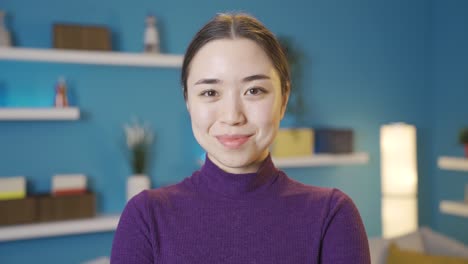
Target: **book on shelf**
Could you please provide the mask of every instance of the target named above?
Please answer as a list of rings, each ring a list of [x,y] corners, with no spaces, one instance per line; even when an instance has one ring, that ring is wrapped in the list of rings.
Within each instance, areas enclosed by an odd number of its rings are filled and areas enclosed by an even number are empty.
[[[82,174],[57,174],[52,177],[52,195],[64,195],[81,194],[86,192],[87,188],[87,177]]]
[[[16,176],[12,177],[1,177],[0,180],[0,200],[20,199],[26,197],[26,180],[24,176]]]

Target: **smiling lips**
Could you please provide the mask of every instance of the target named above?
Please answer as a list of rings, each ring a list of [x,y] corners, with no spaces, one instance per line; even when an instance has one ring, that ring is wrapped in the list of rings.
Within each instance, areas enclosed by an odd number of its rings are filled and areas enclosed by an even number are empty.
[[[240,147],[249,140],[249,138],[253,135],[225,135],[221,136],[216,136],[216,137],[221,144],[230,149],[236,149]]]

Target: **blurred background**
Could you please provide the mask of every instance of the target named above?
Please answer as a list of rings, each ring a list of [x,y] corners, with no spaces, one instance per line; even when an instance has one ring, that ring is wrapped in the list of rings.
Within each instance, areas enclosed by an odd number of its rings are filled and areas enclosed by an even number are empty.
[[[305,106],[304,115],[300,125],[306,127],[344,127],[353,129],[355,150],[369,154],[369,162],[358,166],[336,166],[284,169],[290,177],[307,184],[340,188],[352,198],[360,211],[369,237],[382,235],[379,129],[383,124],[398,122],[413,124],[417,130],[419,223],[468,244],[468,218],[441,213],[439,207],[440,200],[463,200],[468,177],[465,172],[440,170],[436,163],[440,156],[463,156],[463,148],[456,142],[460,127],[468,125],[466,102],[468,95],[468,2],[460,0],[395,0],[391,1],[371,0],[346,1],[342,0],[240,1],[225,2],[199,0],[159,1],[137,1],[1,0],[0,9],[7,13],[6,26],[11,33],[14,46],[28,48],[49,48],[53,46],[52,27],[54,23],[68,23],[104,25],[112,32],[112,49],[116,51],[142,53],[144,48],[145,17],[149,14],[156,16],[162,53],[183,55],[190,40],[199,28],[218,12],[243,11],[255,16],[277,35],[289,38],[295,46],[302,51],[303,65],[300,83]],[[135,117],[148,122],[155,131],[154,154],[149,173],[153,189],[179,182],[200,167],[197,163],[202,151],[193,138],[180,84],[180,68],[96,65],[0,60],[0,107],[39,107],[52,105],[58,76],[65,76],[71,103],[80,108],[81,118],[73,122],[0,121],[0,176],[25,176],[28,181],[28,193],[49,192],[51,175],[63,173],[82,173],[88,177],[88,186],[96,195],[98,214],[119,214],[126,204],[126,180],[132,173],[125,154],[126,145],[123,125]],[[114,232],[100,233],[0,242],[0,263],[77,263],[109,254]],[[295,118],[286,116],[285,124]]]

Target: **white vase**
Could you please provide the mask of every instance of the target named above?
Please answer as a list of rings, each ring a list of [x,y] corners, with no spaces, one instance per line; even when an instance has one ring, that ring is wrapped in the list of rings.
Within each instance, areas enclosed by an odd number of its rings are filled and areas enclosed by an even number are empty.
[[[127,180],[127,201],[131,199],[134,196],[144,190],[150,189],[150,180],[148,176],[143,174],[137,174],[130,176]]]

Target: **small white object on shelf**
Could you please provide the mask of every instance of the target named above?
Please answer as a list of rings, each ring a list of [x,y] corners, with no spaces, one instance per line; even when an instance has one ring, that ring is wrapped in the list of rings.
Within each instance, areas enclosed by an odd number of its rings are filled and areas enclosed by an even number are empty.
[[[454,215],[458,216],[467,217],[468,219],[468,203],[466,203],[462,201],[452,201],[444,200],[440,202],[439,207],[439,208],[442,213]]]
[[[60,63],[89,64],[103,65],[126,66],[155,67],[168,67],[181,68],[183,60],[183,55],[163,54],[131,53],[125,52],[103,51],[88,51],[76,50],[54,49],[13,48],[0,48],[0,59],[8,60],[31,61],[53,62]]]
[[[156,20],[155,16],[151,15],[148,15],[146,19],[146,25],[144,39],[144,48],[145,52],[152,53],[160,53],[160,46],[159,33],[156,26]]]
[[[27,224],[0,227],[0,242],[9,241],[30,239],[59,236],[68,235],[92,233],[114,231],[117,227],[119,221],[120,215],[110,215],[104,216],[105,215],[92,218],[74,220],[58,221],[41,223]]]
[[[12,45],[11,40],[11,36],[5,25],[5,17],[6,13],[4,11],[0,10],[0,47],[8,47]]]
[[[80,112],[78,108],[73,107],[61,108],[17,108],[14,107],[10,108],[0,108],[0,121],[16,121],[39,120],[78,120],[80,116]]]
[[[438,167],[442,169],[453,170],[464,171],[468,171],[468,159],[463,157],[456,157],[440,156],[438,160]]]
[[[280,168],[298,168],[302,167],[323,166],[345,165],[360,164],[364,164],[369,161],[369,157],[367,153],[354,153],[350,154],[315,154],[311,156],[303,157],[279,158],[273,158],[273,161],[276,166]]]

